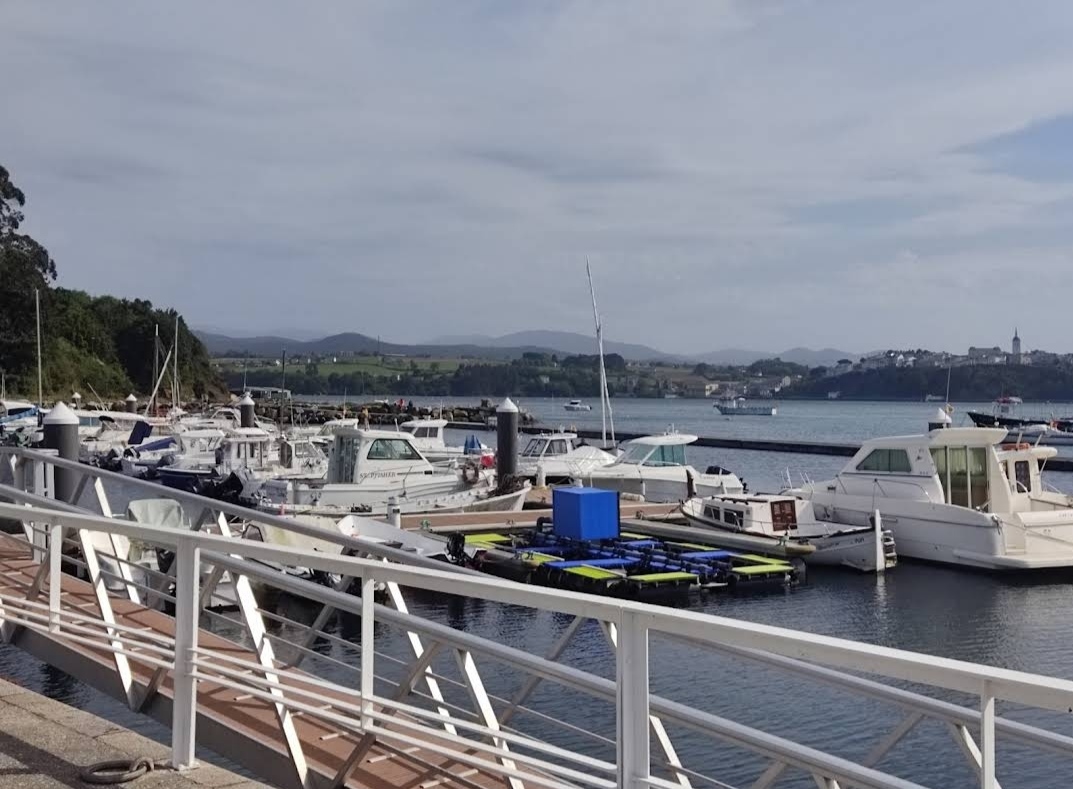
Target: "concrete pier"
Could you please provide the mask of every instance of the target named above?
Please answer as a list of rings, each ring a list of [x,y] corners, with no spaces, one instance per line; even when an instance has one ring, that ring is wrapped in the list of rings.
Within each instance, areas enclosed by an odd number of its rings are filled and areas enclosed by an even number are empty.
[[[0,789],[65,789],[86,785],[80,779],[80,772],[89,765],[108,760],[130,760],[143,757],[156,760],[168,758],[170,752],[168,747],[92,714],[46,697],[0,679]],[[154,770],[126,785],[140,789],[268,789],[269,785],[243,777],[215,765],[202,764],[195,769],[181,773],[165,768]]]

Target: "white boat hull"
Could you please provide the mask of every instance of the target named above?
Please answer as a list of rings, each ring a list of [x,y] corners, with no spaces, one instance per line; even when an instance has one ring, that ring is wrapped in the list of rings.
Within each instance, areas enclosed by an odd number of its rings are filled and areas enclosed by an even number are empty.
[[[1000,517],[953,505],[910,500],[876,500],[871,497],[840,495],[832,499],[817,493],[811,497],[818,517],[829,517],[843,523],[867,525],[873,507],[878,507],[885,527],[893,533],[900,556],[928,561],[993,570],[1036,569],[1073,567],[1073,511],[1017,514]],[[1034,526],[1027,522],[1039,515],[1045,516],[1048,523]]]
[[[682,511],[690,525],[717,533],[714,542],[725,547],[740,548],[777,556],[790,556],[796,553],[786,549],[794,545],[811,545],[815,549],[802,557],[807,564],[850,568],[864,572],[874,572],[893,568],[897,563],[893,534],[885,529],[878,536],[872,526],[856,528],[833,524],[814,524],[825,531],[807,536],[802,535],[786,538],[740,531],[734,531],[702,515],[687,502]],[[876,544],[877,538],[882,542],[878,551]]]

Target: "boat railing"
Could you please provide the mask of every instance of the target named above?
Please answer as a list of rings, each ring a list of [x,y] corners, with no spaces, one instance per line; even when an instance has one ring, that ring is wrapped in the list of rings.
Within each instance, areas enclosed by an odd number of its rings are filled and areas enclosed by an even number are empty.
[[[375,745],[417,759],[447,756],[458,764],[457,782],[474,786],[475,774],[496,776],[507,786],[689,789],[702,786],[772,786],[804,776],[819,785],[908,789],[935,781],[950,786],[936,764],[954,772],[962,758],[980,786],[995,789],[996,752],[1009,772],[1057,757],[1056,776],[1073,760],[1073,738],[1042,725],[1067,728],[1061,715],[1073,707],[1073,682],[690,611],[511,583],[291,521],[147,483],[134,486],[180,501],[187,510],[213,512],[182,530],[112,518],[107,484],[138,482],[30,450],[0,450],[17,485],[0,486],[0,516],[20,525],[22,544],[41,568],[24,594],[7,585],[0,594],[4,638],[10,641],[19,627],[40,637],[15,641],[28,649],[43,638],[109,655],[119,682],[107,681],[135,709],[151,709],[154,695],[169,692],[173,762],[192,761],[199,685],[228,688],[237,696],[271,703],[296,773],[286,785],[309,785],[311,746],[298,737],[298,721],[331,727],[355,744],[347,769],[356,768]],[[805,679],[814,703],[824,707],[823,725],[796,725],[791,704],[772,717],[740,703],[736,682],[771,700]],[[340,542],[356,555],[337,555],[242,539],[234,519],[241,517]],[[100,554],[90,534],[166,549],[177,557],[168,573]],[[175,636],[151,632],[116,614],[132,604],[166,603],[176,611]],[[64,566],[86,574],[94,585],[99,611],[62,597],[56,579]],[[76,491],[84,507],[50,500],[58,470],[82,475]],[[681,676],[682,664],[702,665],[712,660],[712,696]],[[248,659],[199,635],[199,628],[256,648]],[[336,580],[331,588],[279,572],[290,567],[306,567]],[[229,580],[237,608],[220,612],[213,604]],[[913,737],[927,728],[949,735],[945,741]],[[151,671],[149,685],[134,680],[134,664]],[[1012,719],[997,714],[996,702],[1015,705]],[[839,737],[836,727],[843,716],[855,736]],[[363,595],[344,593],[353,578]],[[384,588],[384,604],[373,602],[376,588]],[[280,594],[304,604],[279,605]],[[762,672],[736,670],[741,660]],[[100,593],[108,583],[121,594]],[[868,705],[883,702],[885,715]],[[253,595],[251,583],[268,593]]]
[[[930,492],[920,484],[912,481],[896,479],[893,478],[884,480],[874,479],[874,486],[881,492],[884,497],[890,497],[885,489],[884,485],[900,485],[909,486],[918,490],[923,493],[928,502],[934,502]]]

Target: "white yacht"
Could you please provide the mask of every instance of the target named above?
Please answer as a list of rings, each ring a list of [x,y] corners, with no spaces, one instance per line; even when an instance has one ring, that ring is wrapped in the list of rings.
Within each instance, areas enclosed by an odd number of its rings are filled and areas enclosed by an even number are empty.
[[[615,455],[595,447],[583,444],[576,433],[559,431],[554,433],[542,433],[530,439],[520,454],[517,472],[521,476],[537,479],[542,476],[547,483],[566,482],[583,475],[594,469],[608,466],[616,460]]]
[[[36,405],[30,402],[13,400],[0,400],[0,424],[8,431],[13,431],[22,428],[36,429],[38,424],[38,409]]]
[[[494,471],[481,469],[476,464],[447,469],[434,467],[414,444],[412,435],[395,431],[343,428],[336,432],[329,460],[327,475],[323,479],[300,478],[274,479],[266,481],[257,493],[256,506],[261,510],[289,514],[342,515],[352,512],[387,512],[389,499],[394,499],[403,511],[415,511],[460,508],[487,498],[494,488]],[[503,505],[510,506],[525,499],[523,493]]]
[[[592,405],[584,404],[581,400],[575,399],[570,401],[563,405],[565,410],[578,412],[583,411],[592,411]]]
[[[477,443],[474,451],[468,451],[465,446],[447,446],[444,432],[448,424],[448,419],[412,419],[399,425],[399,430],[413,436],[413,442],[427,459],[432,463],[464,459],[468,456],[492,456],[493,450]]]
[[[796,549],[802,546],[812,546],[813,550],[802,555],[806,563],[847,567],[867,572],[884,571],[895,566],[897,561],[894,539],[889,530],[849,525],[817,520],[811,502],[786,495],[746,494],[690,499],[682,504],[681,511],[691,526],[719,531],[719,536],[713,538],[720,546],[753,550],[769,555],[788,557],[796,555]]]
[[[900,556],[995,570],[1018,570],[1073,567],[1073,497],[1046,488],[1041,476],[1041,466],[1058,452],[1053,448],[1020,443],[1003,443],[1008,434],[1004,428],[938,427],[925,434],[868,440],[833,480],[810,483],[788,492],[812,501],[817,518],[864,526],[875,509],[881,513],[883,525],[893,532]]]
[[[580,484],[642,496],[646,501],[657,502],[683,501],[690,498],[726,494],[740,494],[745,491],[741,480],[734,474],[719,467],[711,467],[703,474],[686,463],[685,447],[697,440],[697,436],[673,432],[634,439],[625,445],[625,452],[613,464],[577,475],[575,481]]]

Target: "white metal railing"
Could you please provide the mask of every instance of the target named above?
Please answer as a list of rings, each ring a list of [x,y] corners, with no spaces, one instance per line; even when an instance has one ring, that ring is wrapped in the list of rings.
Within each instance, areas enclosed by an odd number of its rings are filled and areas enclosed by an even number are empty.
[[[695,782],[723,787],[718,778],[685,767],[664,727],[669,723],[742,748],[770,762],[752,786],[772,786],[791,770],[803,770],[823,786],[904,787],[916,785],[873,768],[923,719],[943,721],[986,787],[994,787],[995,734],[1066,756],[1073,756],[1073,738],[995,717],[995,699],[1064,712],[1073,707],[1072,682],[695,613],[503,582],[351,538],[331,537],[370,559],[275,546],[241,539],[223,515],[229,511],[323,539],[330,536],[314,527],[153,486],[152,490],[203,511],[189,532],[98,516],[45,498],[55,467],[85,474],[80,492],[92,491],[105,515],[111,514],[102,483],[114,475],[31,452],[2,453],[25,490],[0,486],[0,495],[20,503],[0,505],[0,516],[20,521],[41,569],[24,594],[0,593],[0,614],[6,639],[17,626],[112,653],[134,708],[140,708],[170,673],[173,680],[173,759],[178,766],[193,763],[198,682],[230,687],[274,705],[300,784],[308,784],[308,767],[294,725],[294,715],[317,719],[359,738],[350,768],[375,744],[451,758],[482,774],[499,776],[514,786],[691,786]],[[666,637],[782,670],[904,709],[905,716],[859,764],[744,726],[691,706],[650,695],[649,641],[653,636]],[[569,615],[575,618],[548,654],[541,656],[410,614],[399,590],[405,587]],[[99,591],[107,579],[121,584],[127,598],[173,600],[177,616],[174,639],[126,626],[111,612],[111,596],[96,592],[100,616],[65,608],[58,587],[61,562],[85,571]],[[537,686],[548,681],[615,705],[615,736],[609,739],[525,705]],[[115,570],[103,569],[91,533],[132,539],[175,551],[174,594],[159,584],[172,576],[118,561]],[[601,622],[617,656],[614,681],[557,662],[581,624],[590,619]],[[358,667],[308,648],[318,637],[348,643],[324,630],[331,612],[349,612],[362,617]],[[198,616],[244,626],[255,659],[244,662],[198,644]],[[263,609],[248,591],[251,579],[322,606],[314,622],[302,624]],[[510,699],[488,692],[477,668],[476,655],[522,670],[529,679]],[[849,674],[846,669],[977,695],[976,710]],[[561,728],[578,747],[568,749],[509,724],[521,714]],[[202,609],[225,576],[235,584],[240,620]],[[413,655],[407,660],[377,650],[374,626],[388,626],[404,633]],[[313,661],[352,671],[359,681],[358,693],[338,682],[295,671]],[[304,566],[343,578],[335,590],[280,574],[277,567]],[[265,624],[276,621],[303,628],[301,645],[273,635]],[[156,670],[151,686],[136,688],[129,678],[132,661]],[[449,678],[433,661],[444,651],[456,653],[460,680]],[[344,579],[361,579],[361,598],[341,592]],[[447,695],[463,689],[473,702],[468,710]],[[387,587],[388,605],[373,604],[373,590]],[[61,555],[65,542],[81,549],[81,559]],[[394,682],[378,669],[402,668],[405,676]],[[378,551],[410,564],[386,563]],[[978,746],[969,727],[981,729]],[[48,584],[48,603],[37,600]],[[376,683],[395,690],[377,694]]]

